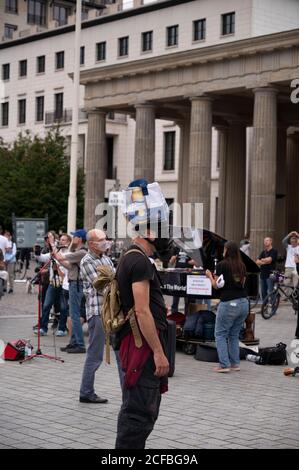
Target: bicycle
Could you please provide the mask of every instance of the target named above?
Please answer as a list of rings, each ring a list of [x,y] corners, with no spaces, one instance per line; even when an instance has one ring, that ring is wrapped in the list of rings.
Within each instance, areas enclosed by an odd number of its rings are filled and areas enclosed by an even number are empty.
[[[26,260],[22,260],[20,255],[20,251],[18,250],[17,252],[15,265],[14,268],[14,279],[19,280],[24,280],[26,276],[27,271],[27,267]]]
[[[298,310],[298,290],[292,286],[286,286],[283,284],[286,277],[281,273],[274,270],[270,276],[274,281],[274,286],[272,291],[267,295],[262,304],[261,314],[264,319],[270,319],[276,313],[279,306],[282,294],[287,300],[289,300],[296,314]]]

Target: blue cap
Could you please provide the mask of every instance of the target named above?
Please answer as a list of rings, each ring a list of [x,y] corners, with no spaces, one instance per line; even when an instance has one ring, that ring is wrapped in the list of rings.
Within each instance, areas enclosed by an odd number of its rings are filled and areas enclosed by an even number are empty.
[[[84,241],[86,241],[87,233],[88,232],[84,229],[77,229],[76,231],[72,232],[71,233],[72,236],[81,238]]]

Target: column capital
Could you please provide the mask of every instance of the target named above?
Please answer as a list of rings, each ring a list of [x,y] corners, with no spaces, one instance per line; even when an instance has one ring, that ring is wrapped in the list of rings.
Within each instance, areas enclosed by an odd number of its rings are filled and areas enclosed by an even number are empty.
[[[152,103],[146,102],[138,102],[134,103],[135,110],[136,109],[141,109],[139,108],[145,109],[143,108],[151,109],[155,109],[156,107],[157,106]]]
[[[87,115],[93,115],[91,114],[102,115],[106,115],[108,112],[109,111],[101,108],[85,108],[85,111]]]
[[[266,86],[264,87],[257,87],[252,89],[252,90],[254,94],[258,93],[267,94],[278,94],[279,90],[275,87],[271,86]]]
[[[204,94],[200,95],[201,94],[197,95],[186,96],[191,102],[194,101],[203,101],[212,102],[213,100],[213,98],[207,95]]]

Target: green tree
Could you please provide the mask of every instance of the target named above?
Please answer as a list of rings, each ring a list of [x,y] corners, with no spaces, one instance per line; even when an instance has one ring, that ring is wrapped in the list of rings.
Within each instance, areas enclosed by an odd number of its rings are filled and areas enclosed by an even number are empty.
[[[11,216],[13,212],[18,217],[43,217],[48,213],[50,229],[66,231],[67,223],[67,211],[69,187],[69,160],[65,152],[66,148],[65,138],[60,133],[59,128],[50,130],[45,138],[33,137],[28,133],[19,135],[17,140],[9,147],[0,141],[0,226],[11,227]],[[83,220],[84,196],[83,191],[84,177],[83,170],[79,168],[77,183],[77,198],[78,202],[77,217],[77,227],[83,227]]]

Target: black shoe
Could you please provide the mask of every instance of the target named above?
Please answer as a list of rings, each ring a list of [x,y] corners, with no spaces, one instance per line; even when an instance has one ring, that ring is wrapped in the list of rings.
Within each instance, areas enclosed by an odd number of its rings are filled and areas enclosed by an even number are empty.
[[[82,347],[74,346],[76,347],[68,348],[66,351],[66,352],[71,353],[79,354],[80,353],[86,353],[86,349]]]
[[[80,397],[79,400],[82,403],[101,403],[103,404],[108,402],[108,400],[100,397],[98,396],[97,396],[90,398],[84,397]]]
[[[67,352],[69,349],[76,348],[77,346],[73,344],[70,343],[64,347],[62,347],[59,349],[63,352]]]
[[[13,289],[10,288],[8,292],[9,294],[12,293],[13,293]]]

